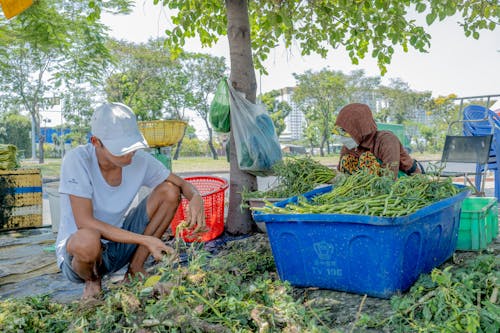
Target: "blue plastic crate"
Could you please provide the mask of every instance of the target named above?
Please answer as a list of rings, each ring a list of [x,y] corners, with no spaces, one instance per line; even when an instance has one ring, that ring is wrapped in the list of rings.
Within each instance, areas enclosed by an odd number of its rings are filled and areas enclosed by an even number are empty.
[[[403,217],[390,218],[361,215],[321,214],[265,214],[258,212],[253,213],[255,221],[265,223],[273,254],[280,278],[290,282],[293,286],[323,288],[350,292],[383,298],[388,298],[394,294],[407,290],[417,279],[420,274],[428,272],[448,259],[455,250],[458,236],[461,203],[470,193],[465,191],[454,196],[425,207],[414,213]],[[304,196],[308,198],[331,191],[332,186],[307,192]],[[288,202],[297,202],[297,196],[275,204],[283,208]]]

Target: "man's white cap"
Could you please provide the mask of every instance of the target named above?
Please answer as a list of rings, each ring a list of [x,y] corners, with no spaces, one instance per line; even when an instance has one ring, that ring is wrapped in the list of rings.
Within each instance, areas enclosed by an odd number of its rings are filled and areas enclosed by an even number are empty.
[[[93,135],[100,139],[105,147],[115,156],[121,156],[139,149],[148,147],[147,142],[139,130],[137,123],[136,117],[132,110],[124,104],[118,103],[106,103],[95,109],[91,121],[91,131]]]

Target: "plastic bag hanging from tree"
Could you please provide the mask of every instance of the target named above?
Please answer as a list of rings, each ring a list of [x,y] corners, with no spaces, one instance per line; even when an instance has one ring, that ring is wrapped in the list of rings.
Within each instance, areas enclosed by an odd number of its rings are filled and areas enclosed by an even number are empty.
[[[282,153],[274,125],[263,104],[253,104],[245,98],[244,94],[235,90],[228,84],[230,93],[231,121],[232,131],[235,142],[238,164],[240,169],[256,175],[270,175],[273,165],[282,159]]]
[[[224,79],[220,80],[217,86],[215,94],[210,106],[209,116],[209,120],[213,128],[217,132],[224,133],[228,133],[230,130],[230,113],[229,90],[227,80],[225,77]]]

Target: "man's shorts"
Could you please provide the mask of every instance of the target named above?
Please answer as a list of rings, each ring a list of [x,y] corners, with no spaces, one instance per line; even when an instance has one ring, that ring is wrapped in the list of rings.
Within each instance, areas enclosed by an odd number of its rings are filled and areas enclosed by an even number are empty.
[[[101,242],[102,246],[102,265],[99,269],[99,273],[103,275],[117,271],[129,263],[137,247],[137,244],[130,244],[114,242]],[[149,220],[146,209],[147,197],[126,215],[122,228],[123,229],[139,234],[143,234]],[[64,250],[64,259],[61,265],[61,269],[64,275],[71,281],[77,283],[84,283],[85,281],[72,269],[71,264],[73,258],[66,250],[67,241]]]

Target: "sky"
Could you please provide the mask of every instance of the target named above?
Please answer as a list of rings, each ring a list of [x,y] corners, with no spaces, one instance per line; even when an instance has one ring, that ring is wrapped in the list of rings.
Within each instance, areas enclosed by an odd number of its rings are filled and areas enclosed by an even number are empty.
[[[408,54],[397,48],[387,72],[382,79],[383,83],[387,84],[390,78],[399,78],[408,83],[411,89],[418,91],[431,91],[434,97],[455,93],[460,97],[465,97],[500,94],[500,27],[493,31],[482,31],[479,40],[466,38],[461,27],[451,18],[426,28],[431,37],[431,46],[428,53],[421,53],[410,49]],[[261,76],[257,72],[258,93],[295,85],[294,73],[302,73],[308,70],[318,71],[324,68],[348,73],[362,68],[367,76],[379,76],[380,72],[374,59],[368,58],[362,59],[359,65],[353,65],[344,50],[332,50],[326,59],[316,56],[302,57],[298,50],[289,50],[279,47],[272,51],[265,65],[270,75]],[[115,38],[136,42],[146,42],[149,38],[162,37],[169,20],[166,9],[153,5],[153,0],[137,0],[133,14],[119,16],[103,14],[102,20],[110,29],[110,35]],[[185,48],[189,51],[208,53],[215,56],[224,56],[229,64],[229,50],[226,37],[223,35],[215,47],[204,50],[195,39]]]

